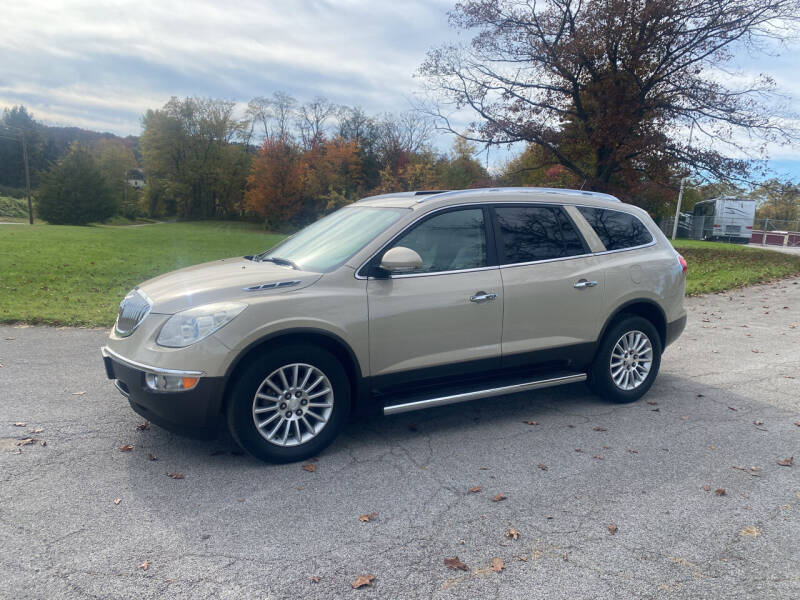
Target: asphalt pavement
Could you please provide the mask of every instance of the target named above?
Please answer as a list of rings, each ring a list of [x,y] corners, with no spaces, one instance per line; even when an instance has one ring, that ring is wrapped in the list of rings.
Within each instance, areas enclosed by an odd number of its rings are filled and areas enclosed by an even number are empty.
[[[355,423],[314,463],[267,466],[241,453],[227,435],[211,442],[188,440],[144,424],[105,378],[99,351],[106,334],[101,330],[2,326],[0,336],[0,598],[133,598],[257,598],[799,598],[800,588],[800,278],[687,300],[689,319],[685,333],[664,355],[661,374],[649,394],[634,405],[610,405],[575,385]],[[352,583],[365,574],[375,576],[370,585],[355,590]],[[465,570],[445,567],[445,560],[457,557]]]

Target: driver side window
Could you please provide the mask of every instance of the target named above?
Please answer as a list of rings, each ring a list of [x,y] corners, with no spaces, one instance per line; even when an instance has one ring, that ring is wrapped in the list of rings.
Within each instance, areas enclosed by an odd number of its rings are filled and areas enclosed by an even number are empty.
[[[396,241],[391,247],[403,246],[416,251],[422,259],[422,267],[413,273],[434,273],[483,267],[488,265],[484,213],[482,208],[473,208],[445,212],[426,219]]]

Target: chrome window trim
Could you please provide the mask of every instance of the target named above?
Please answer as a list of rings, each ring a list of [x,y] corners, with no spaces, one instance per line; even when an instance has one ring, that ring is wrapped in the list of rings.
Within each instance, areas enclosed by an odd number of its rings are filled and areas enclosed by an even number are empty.
[[[395,279],[432,276],[517,267],[606,255],[611,254],[641,249],[657,245],[656,239],[649,227],[636,215],[631,212],[614,208],[610,208],[574,203],[510,201],[507,204],[514,205],[555,206],[563,207],[567,205],[573,206],[615,211],[631,215],[637,219],[651,235],[652,240],[647,244],[626,248],[587,253],[576,255],[518,263],[501,264],[470,269],[396,275],[390,275],[389,279]],[[472,206],[491,206],[496,203],[484,201],[450,205],[426,212],[410,223],[367,259],[355,270],[354,277],[359,280],[378,280],[379,278],[362,276],[358,273],[377,255],[419,221],[428,216],[444,210]],[[576,227],[578,232],[583,239],[583,234]],[[506,204],[505,202],[499,202],[496,204]]]
[[[128,359],[113,351],[107,346],[101,347],[101,353],[104,358],[108,357],[130,367],[147,372],[166,375],[173,375],[187,377],[201,377],[205,375],[204,371],[179,370],[156,367]]]

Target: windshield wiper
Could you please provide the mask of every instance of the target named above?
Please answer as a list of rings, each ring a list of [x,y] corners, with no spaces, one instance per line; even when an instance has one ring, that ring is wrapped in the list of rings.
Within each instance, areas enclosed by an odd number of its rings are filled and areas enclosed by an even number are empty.
[[[290,260],[285,258],[277,257],[268,257],[259,255],[253,258],[259,262],[266,261],[271,262],[283,266],[288,266],[296,270],[301,270],[297,264]]]

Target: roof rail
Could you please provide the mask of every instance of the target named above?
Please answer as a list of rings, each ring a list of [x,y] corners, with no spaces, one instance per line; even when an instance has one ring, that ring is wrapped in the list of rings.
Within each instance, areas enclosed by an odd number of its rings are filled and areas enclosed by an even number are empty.
[[[622,202],[619,198],[609,194],[598,192],[560,188],[524,187],[498,187],[496,188],[481,188],[462,190],[456,190],[448,192],[444,192],[440,195],[473,194],[485,194],[501,192],[528,193],[542,193],[573,196],[577,195],[581,195],[603,199],[616,202]],[[422,197],[416,202],[423,202],[428,198]]]
[[[435,195],[448,192],[450,190],[419,190],[415,191],[387,193],[366,197],[359,200],[357,202],[380,199],[395,198],[407,197],[426,196]]]

